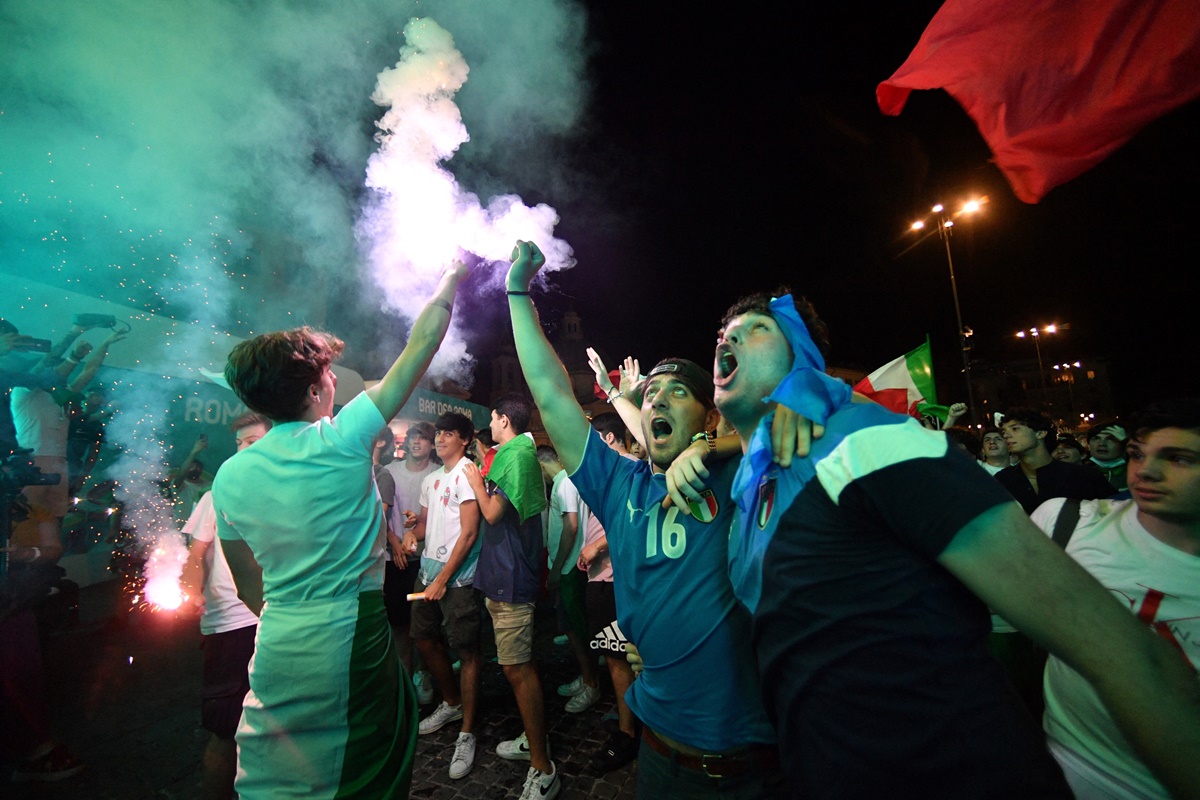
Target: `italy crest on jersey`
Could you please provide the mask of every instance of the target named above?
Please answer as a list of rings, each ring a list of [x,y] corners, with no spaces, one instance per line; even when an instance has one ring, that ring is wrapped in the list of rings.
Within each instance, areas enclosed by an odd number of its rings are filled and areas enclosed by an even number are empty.
[[[706,489],[701,492],[699,501],[689,500],[688,504],[692,516],[702,522],[707,523],[711,522],[716,516],[718,512],[718,502],[712,489]]]
[[[773,475],[769,477],[765,477],[759,487],[758,498],[758,516],[757,520],[760,530],[765,529],[770,519],[773,508],[775,496],[776,479]]]

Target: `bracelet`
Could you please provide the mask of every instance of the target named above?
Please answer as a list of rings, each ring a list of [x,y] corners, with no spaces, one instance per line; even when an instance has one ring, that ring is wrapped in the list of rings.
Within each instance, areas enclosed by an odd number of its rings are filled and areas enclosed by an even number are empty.
[[[611,404],[618,398],[623,397],[623,392],[617,387],[613,387],[606,392],[607,403]]]
[[[443,300],[439,299],[435,299],[430,301],[430,305],[435,306],[442,308],[448,312],[448,313],[452,313],[452,308],[450,304]]]
[[[706,440],[708,451],[710,454],[716,451],[715,437],[712,432],[705,430],[694,435],[691,439],[692,444],[702,439]]]
[[[528,291],[506,290],[506,294],[509,296],[530,296],[530,292]]]

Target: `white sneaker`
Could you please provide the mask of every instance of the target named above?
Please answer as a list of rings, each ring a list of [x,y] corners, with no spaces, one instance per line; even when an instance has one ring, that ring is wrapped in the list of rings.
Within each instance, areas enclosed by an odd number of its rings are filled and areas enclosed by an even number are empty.
[[[500,757],[507,760],[517,760],[530,761],[530,754],[526,735],[523,731],[518,738],[512,740],[502,741],[497,745],[496,754]]]
[[[530,767],[520,800],[551,800],[557,797],[561,789],[561,784],[555,765],[551,762],[551,773],[547,774]]]
[[[573,681],[559,686],[557,689],[559,695],[565,697],[572,697],[580,693],[583,689],[585,685],[582,676],[578,676]]]
[[[419,734],[423,735],[435,732],[451,722],[461,720],[463,715],[461,706],[450,706],[443,700],[431,714],[419,722]]]
[[[572,713],[580,713],[586,710],[596,703],[600,696],[600,691],[598,687],[594,687],[583,684],[582,690],[567,701],[565,708],[566,711]]]
[[[412,679],[416,692],[419,705],[427,705],[433,701],[433,688],[430,674],[425,670],[415,672]]]
[[[456,780],[465,777],[471,770],[475,762],[476,746],[476,740],[474,734],[468,733],[460,733],[457,739],[454,752],[449,769],[449,778]]]
[[[499,742],[495,753],[500,757],[507,760],[518,760],[529,761],[531,757],[526,735],[523,731],[517,739]],[[547,758],[551,757],[550,742],[547,736],[546,746]]]

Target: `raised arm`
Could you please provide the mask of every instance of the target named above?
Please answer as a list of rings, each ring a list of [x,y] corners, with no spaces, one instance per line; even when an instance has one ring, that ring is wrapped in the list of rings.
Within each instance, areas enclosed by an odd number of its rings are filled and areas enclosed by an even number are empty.
[[[112,333],[91,354],[80,373],[70,384],[70,390],[77,392],[82,392],[94,377],[107,356],[109,347],[113,344],[125,338],[125,333]]]
[[[1016,503],[1007,503],[988,510],[960,530],[938,560],[994,610],[1085,677],[1092,684],[1112,716],[1144,762],[1176,797],[1200,797],[1200,688],[1200,682],[1188,662],[1160,638],[1150,632],[1102,586],[1029,521]]]
[[[449,326],[452,307],[458,285],[467,273],[466,265],[456,261],[442,276],[434,294],[416,320],[405,348],[381,381],[366,391],[385,420],[390,420],[398,413],[427,369]]]
[[[59,366],[66,351],[77,338],[92,327],[73,324],[62,339],[52,344],[50,349],[37,365],[35,369],[41,369]]]
[[[526,382],[540,412],[543,424],[569,474],[573,474],[580,465],[590,431],[590,424],[575,397],[566,371],[544,333],[529,291],[530,283],[546,259],[534,243],[520,241],[514,249],[512,262],[506,282],[516,348]]]
[[[641,410],[631,399],[632,389],[639,377],[639,367],[637,359],[626,357],[620,369],[621,386],[614,386],[602,360],[594,349],[590,347],[585,350],[598,384],[608,397],[608,401],[624,423],[632,436],[644,450],[646,445],[641,427]]]

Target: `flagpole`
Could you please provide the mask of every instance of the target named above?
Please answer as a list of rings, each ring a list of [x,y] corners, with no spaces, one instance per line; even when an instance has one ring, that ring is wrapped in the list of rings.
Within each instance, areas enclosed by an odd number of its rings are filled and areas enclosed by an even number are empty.
[[[973,396],[973,391],[970,373],[968,350],[964,330],[950,244],[953,222],[946,219],[943,207],[939,204],[936,208],[939,235],[944,243],[956,315],[958,340],[963,362],[963,370],[967,388],[968,404],[973,425],[978,424],[977,412]]]

